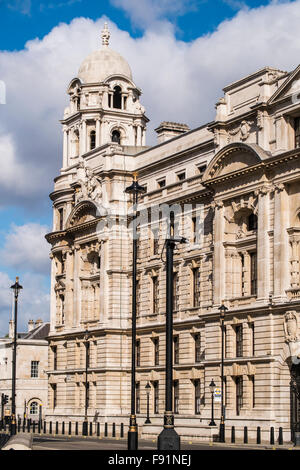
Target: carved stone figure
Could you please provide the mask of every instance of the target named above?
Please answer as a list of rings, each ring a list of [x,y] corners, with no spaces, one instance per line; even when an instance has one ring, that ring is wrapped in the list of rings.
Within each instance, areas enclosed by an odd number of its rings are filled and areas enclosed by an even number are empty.
[[[77,190],[75,196],[75,200],[76,204],[82,200],[86,200],[90,199],[94,201],[99,199],[102,194],[101,184],[101,180],[95,176],[92,170],[84,165],[83,166],[85,173],[84,178],[79,180],[79,184],[80,186]]]
[[[299,337],[298,332],[298,319],[297,312],[295,311],[287,311],[284,317],[284,323],[285,339],[287,343],[298,341]]]

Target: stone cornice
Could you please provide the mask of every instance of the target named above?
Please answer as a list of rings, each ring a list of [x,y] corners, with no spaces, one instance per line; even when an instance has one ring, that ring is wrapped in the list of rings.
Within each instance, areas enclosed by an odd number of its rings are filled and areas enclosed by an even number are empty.
[[[232,179],[236,179],[248,174],[262,170],[263,171],[298,158],[300,157],[300,149],[294,149],[278,156],[274,156],[255,165],[238,170],[231,173],[225,174],[202,182],[203,185],[208,187],[219,184],[223,183]]]

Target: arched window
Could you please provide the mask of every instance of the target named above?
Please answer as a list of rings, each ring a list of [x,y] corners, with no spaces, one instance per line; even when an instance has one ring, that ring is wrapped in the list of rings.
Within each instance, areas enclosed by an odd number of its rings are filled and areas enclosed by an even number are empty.
[[[30,405],[30,409],[29,411],[30,415],[38,415],[39,411],[39,406],[37,402],[35,400],[33,403],[32,401]]]
[[[122,96],[121,91],[122,91],[120,87],[119,86],[115,86],[114,88],[113,101],[113,108],[121,109],[122,107]]]
[[[257,216],[255,214],[251,214],[248,218],[248,229],[249,231],[256,230],[257,230]]]
[[[91,150],[95,148],[96,146],[96,133],[93,129],[90,133],[90,148]]]
[[[120,144],[121,139],[120,132],[116,130],[115,129],[112,133],[112,142],[114,142]]]

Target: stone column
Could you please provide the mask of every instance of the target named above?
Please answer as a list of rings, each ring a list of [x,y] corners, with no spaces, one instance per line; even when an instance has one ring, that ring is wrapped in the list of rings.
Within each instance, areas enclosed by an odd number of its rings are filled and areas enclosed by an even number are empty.
[[[250,256],[248,252],[247,251],[243,251],[244,258],[243,277],[243,296],[250,296],[251,292],[251,288],[250,283],[251,285],[250,274],[251,267],[250,264]]]
[[[269,297],[270,285],[270,276],[269,272],[270,268],[270,259],[269,236],[268,232],[269,230],[269,188],[265,187],[261,187],[256,193],[258,197],[258,218],[257,241],[257,300],[263,301],[267,301]]]
[[[81,128],[80,141],[80,155],[83,155],[87,150],[87,128],[86,121],[84,120],[82,120]]]
[[[141,146],[142,144],[142,134],[141,127],[139,124],[137,127],[137,146]]]
[[[74,283],[73,284],[73,327],[75,327],[79,326],[80,318],[81,293],[80,278],[80,246],[76,244],[74,252],[73,267],[74,267],[73,274]]]
[[[224,277],[225,269],[225,251],[223,241],[225,225],[224,212],[224,204],[220,201],[214,204],[215,208],[214,231],[214,262],[213,260],[214,268],[213,272],[214,280],[213,282],[214,286],[213,291],[214,300],[213,302],[215,306],[219,306],[224,299],[225,293],[225,281]]]
[[[71,327],[73,321],[72,317],[73,315],[73,269],[74,271],[73,260],[74,254],[72,248],[66,252],[66,280],[65,303],[65,321],[67,327]]]
[[[288,196],[284,184],[279,184],[275,186],[274,201],[274,278],[274,293],[273,298],[274,300],[283,301],[286,299],[286,291],[289,287],[289,243],[287,230],[289,226],[289,203]]]
[[[142,130],[142,146],[146,146],[146,127],[143,127]]]
[[[66,127],[64,127],[63,130],[63,168],[66,168],[68,165],[68,132]]]
[[[291,287],[292,289],[299,288],[299,245],[300,239],[299,241],[298,237],[294,236],[291,240],[291,246],[292,252],[291,261]]]

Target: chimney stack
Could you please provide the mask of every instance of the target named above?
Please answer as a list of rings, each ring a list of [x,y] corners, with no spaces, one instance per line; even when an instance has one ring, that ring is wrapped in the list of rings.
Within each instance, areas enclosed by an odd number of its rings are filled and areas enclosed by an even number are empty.
[[[185,124],[183,124],[165,121],[160,124],[158,128],[154,129],[157,134],[158,142],[159,144],[164,142],[172,138],[185,133],[189,131],[191,129]]]
[[[41,319],[37,319],[35,323],[35,328],[36,328],[42,324],[43,324],[43,321]]]
[[[28,323],[28,332],[32,331],[34,328],[34,322],[33,320],[29,320]]]

